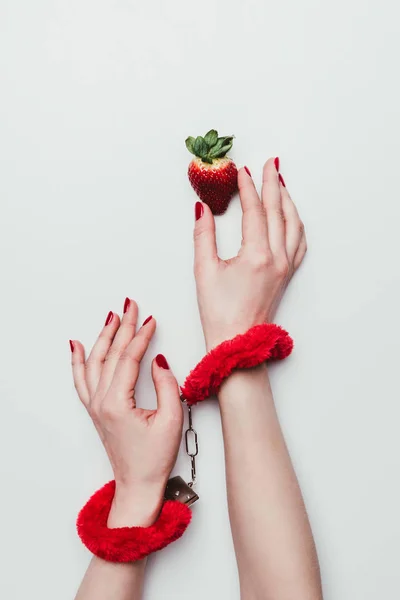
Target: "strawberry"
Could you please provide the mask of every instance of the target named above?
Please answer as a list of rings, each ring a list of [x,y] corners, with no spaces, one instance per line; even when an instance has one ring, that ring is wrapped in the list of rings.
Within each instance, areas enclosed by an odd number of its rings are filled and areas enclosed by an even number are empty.
[[[211,130],[203,137],[199,136],[196,138],[188,137],[185,142],[188,149],[195,157],[191,162],[188,169],[189,180],[196,193],[203,202],[207,203],[214,215],[220,215],[225,212],[233,195],[237,190],[237,169],[233,160],[226,156],[233,144],[233,136],[219,137],[216,130]]]

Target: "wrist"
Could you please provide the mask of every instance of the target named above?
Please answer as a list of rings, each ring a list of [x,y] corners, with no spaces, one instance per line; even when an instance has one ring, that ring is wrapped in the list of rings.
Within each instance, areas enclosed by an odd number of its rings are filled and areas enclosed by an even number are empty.
[[[145,484],[138,486],[132,486],[120,485],[117,483],[113,500],[107,522],[107,526],[111,528],[140,526],[143,527],[149,527],[156,521],[161,510],[164,499],[165,486],[161,485],[154,486]]]
[[[242,324],[235,323],[228,327],[226,325],[222,328],[216,326],[208,328],[203,328],[207,352],[224,342],[232,339],[239,335],[242,335],[246,333],[253,327],[267,321],[263,320],[255,320],[251,319],[246,323],[240,323]]]
[[[204,336],[206,347],[207,352],[209,352],[213,349],[218,346],[225,341],[230,340],[236,337],[237,335],[245,333],[250,328],[246,328],[236,327],[229,330],[220,331],[216,331],[212,334],[208,334],[204,333]]]
[[[269,386],[267,364],[263,363],[255,367],[247,369],[239,369],[232,372],[229,377],[224,380],[218,394],[218,400],[221,405],[232,402],[236,405],[239,401],[245,408],[255,390],[261,389],[265,390],[266,386]]]

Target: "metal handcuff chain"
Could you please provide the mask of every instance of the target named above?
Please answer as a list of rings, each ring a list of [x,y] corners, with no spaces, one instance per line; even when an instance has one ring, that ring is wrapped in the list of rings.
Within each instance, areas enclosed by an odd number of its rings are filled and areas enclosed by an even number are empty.
[[[192,407],[186,403],[185,399],[181,396],[181,401],[186,405],[188,413],[188,426],[184,433],[185,449],[190,460],[191,470],[191,480],[187,484],[181,476],[175,476],[169,479],[167,485],[165,493],[165,499],[179,501],[190,506],[200,498],[194,489],[197,480],[196,465],[196,458],[199,450],[198,441],[198,435],[193,426],[193,420]]]
[[[191,465],[191,481],[187,484],[192,488],[195,484],[197,479],[196,468],[196,458],[198,454],[198,436],[197,431],[193,428],[193,424],[192,407],[187,405],[188,415],[188,427],[185,432],[184,439],[185,437],[185,447],[186,453],[190,459]],[[190,437],[192,438],[190,443]]]

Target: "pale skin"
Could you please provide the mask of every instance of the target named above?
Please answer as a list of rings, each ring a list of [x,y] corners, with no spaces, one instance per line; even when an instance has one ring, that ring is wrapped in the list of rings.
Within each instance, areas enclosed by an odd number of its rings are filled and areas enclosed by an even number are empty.
[[[155,319],[151,319],[136,331],[138,308],[134,301],[128,299],[125,303],[126,310],[121,321],[117,314],[111,312],[112,318],[103,328],[87,360],[81,343],[73,339],[72,364],[75,387],[97,430],[110,460],[116,483],[116,490],[108,521],[108,527],[137,526],[147,527],[156,521],[162,504],[166,483],[176,460],[180,442],[183,422],[183,413],[177,383],[164,357],[157,356],[152,365],[152,375],[157,396],[157,410],[146,410],[137,407],[134,390],[139,373],[140,364],[156,328]],[[76,596],[76,600],[137,600],[141,597],[146,560],[124,564],[109,563],[97,557],[93,557]]]
[[[322,594],[318,562],[310,526],[300,490],[284,440],[276,413],[266,364],[254,369],[235,372],[224,382],[218,395],[221,411],[225,452],[227,488],[230,520],[238,567],[242,600],[322,600]],[[152,363],[152,373],[158,400],[157,410],[150,411],[137,408],[134,391],[141,360],[155,331],[156,322],[153,318],[136,331],[137,305],[131,300],[122,320],[113,312],[111,320],[103,329],[87,361],[81,343],[73,341],[72,363],[76,388],[95,425],[109,457],[116,481],[116,492],[108,522],[109,527],[136,525],[147,526],[156,521],[162,502],[165,485],[176,459],[182,431],[182,411],[177,383],[168,365],[158,357]],[[259,323],[271,322],[288,283],[300,265],[306,252],[306,240],[303,224],[272,159],[263,168],[263,184],[261,198],[257,194],[252,178],[245,169],[240,169],[238,176],[240,199],[243,211],[243,240],[238,256],[225,262],[218,258],[214,219],[208,205],[197,203],[194,235],[197,296],[207,350]],[[76,596],[77,600],[140,600],[146,561],[121,565],[106,562],[94,556]]]
[[[322,594],[318,562],[311,530],[300,490],[278,420],[266,364],[251,370],[234,372],[223,384],[218,395],[222,420],[225,454],[227,489],[230,519],[239,573],[242,600],[321,600]],[[306,239],[303,224],[272,159],[264,165],[261,200],[258,195],[251,177],[245,169],[239,170],[238,181],[243,212],[242,245],[238,256],[228,261],[219,260],[217,253],[214,219],[206,204],[195,226],[195,271],[199,309],[208,350],[239,333],[243,333],[256,324],[272,321],[281,298],[291,278],[300,265],[306,253]]]

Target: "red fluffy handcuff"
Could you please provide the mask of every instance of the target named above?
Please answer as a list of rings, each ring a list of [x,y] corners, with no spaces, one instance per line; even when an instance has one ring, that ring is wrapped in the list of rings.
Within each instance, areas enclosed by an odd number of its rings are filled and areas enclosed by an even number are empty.
[[[77,520],[77,531],[85,546],[95,555],[112,562],[133,562],[142,559],[148,555],[163,548],[183,535],[191,519],[191,508],[178,500],[165,500],[160,513],[155,523],[148,527],[131,527],[107,528],[107,522],[115,490],[115,481],[110,481],[95,493],[81,510]],[[260,324],[244,333],[222,343],[209,352],[190,373],[181,389],[183,400],[189,407],[217,393],[224,379],[230,375],[233,370],[254,367],[270,359],[284,360],[291,352],[293,347],[293,341],[287,332],[275,324]]]

